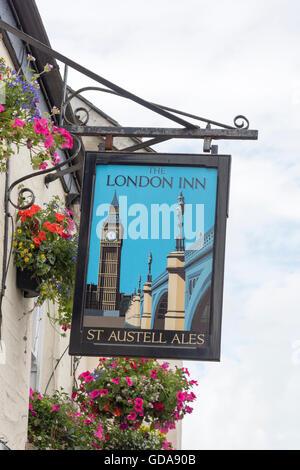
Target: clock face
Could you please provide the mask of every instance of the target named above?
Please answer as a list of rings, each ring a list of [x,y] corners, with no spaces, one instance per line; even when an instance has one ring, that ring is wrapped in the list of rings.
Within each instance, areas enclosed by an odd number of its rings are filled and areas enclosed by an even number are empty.
[[[111,241],[111,242],[116,240],[117,239],[117,235],[115,231],[111,230],[109,231],[105,234],[105,236],[106,240]]]

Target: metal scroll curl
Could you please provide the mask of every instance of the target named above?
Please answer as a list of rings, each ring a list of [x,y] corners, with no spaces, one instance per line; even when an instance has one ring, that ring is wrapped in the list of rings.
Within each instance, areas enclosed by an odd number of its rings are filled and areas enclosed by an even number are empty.
[[[71,94],[62,105],[61,110],[62,116],[65,123],[70,125],[74,124],[78,124],[78,122],[74,122],[72,122],[67,118],[66,113],[66,109],[67,107],[74,98],[79,95],[86,91],[96,91],[107,92],[112,94],[119,95],[118,94],[110,90],[99,87],[84,87],[72,93]],[[80,125],[85,126],[88,122],[90,118],[90,115],[89,110],[81,106],[81,107],[74,108],[73,113],[77,121],[80,121]],[[86,115],[83,119],[79,119],[79,116],[78,116],[80,112],[82,112]]]
[[[239,115],[234,118],[234,124],[236,128],[241,129],[248,129],[249,127],[249,121],[246,117],[242,115]],[[242,122],[237,122],[240,121]]]
[[[74,154],[68,159],[56,165],[49,169],[45,170],[41,170],[22,177],[12,183],[8,189],[8,200],[14,208],[18,209],[22,208],[23,210],[27,209],[31,207],[35,200],[35,196],[32,190],[28,188],[23,188],[18,192],[18,196],[17,203],[14,203],[11,199],[11,193],[14,188],[18,185],[29,179],[42,175],[46,175],[47,174],[55,171],[68,164],[74,160],[78,156],[81,149],[81,142],[78,136],[72,134],[72,137],[76,140],[77,144],[77,148]],[[19,202],[29,198],[30,197],[29,201],[25,203],[21,203]],[[24,196],[26,193],[30,193],[26,197]]]

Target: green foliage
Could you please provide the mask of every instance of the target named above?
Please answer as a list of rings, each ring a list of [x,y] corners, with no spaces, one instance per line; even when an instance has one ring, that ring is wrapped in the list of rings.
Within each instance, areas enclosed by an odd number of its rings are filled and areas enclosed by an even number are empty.
[[[105,439],[102,433],[103,429],[99,422],[97,422],[86,415],[78,412],[72,400],[62,390],[57,392],[51,397],[47,396],[43,396],[31,390],[30,393],[29,414],[28,427],[28,439],[38,450],[88,450],[99,449],[101,445],[101,441]]]
[[[28,439],[39,449],[65,449],[140,450],[157,450],[172,449],[171,443],[166,440],[166,433],[175,427],[175,423],[182,419],[186,413],[193,410],[186,404],[197,397],[189,390],[197,382],[187,379],[189,372],[184,368],[176,368],[172,370],[167,363],[161,364],[157,360],[120,358],[108,359],[102,358],[99,362],[99,366],[94,372],[86,371],[79,376],[81,383],[74,391],[70,400],[61,390],[52,397],[43,397],[32,390],[30,394],[29,429]]]
[[[193,392],[189,392],[193,385],[193,381],[188,381],[186,377],[186,370],[181,368],[171,369],[167,363],[161,364],[153,359],[142,359],[116,358],[112,359],[101,359],[98,367],[92,374],[88,371],[80,375],[81,386],[76,399],[84,411],[88,402],[92,401],[93,408],[102,419],[113,419],[114,423],[121,429],[138,429],[143,422],[149,424],[151,430],[159,429],[164,433],[174,428],[177,421],[182,419],[186,413],[190,413],[192,409],[189,405],[196,397]]]
[[[53,125],[51,117],[59,112],[55,106],[52,110],[51,114],[47,113],[42,118],[39,109],[39,87],[38,80],[40,76],[51,71],[52,66],[47,64],[41,73],[36,73],[30,67],[30,63],[35,60],[32,56],[28,56],[28,66],[25,75],[16,72],[8,67],[4,59],[0,57],[0,131],[1,135],[0,142],[0,172],[6,171],[6,160],[15,153],[18,153],[21,147],[27,148],[30,154],[31,162],[33,169],[46,169],[49,160],[54,164],[58,164],[60,159],[55,150],[58,148],[72,148],[72,138],[68,132]]]
[[[142,426],[135,430],[129,429],[125,430],[121,430],[117,427],[110,428],[109,439],[102,442],[101,450],[114,450],[118,449],[125,450],[153,450],[172,449],[172,444],[166,441],[166,436],[158,430],[151,430],[150,427]]]

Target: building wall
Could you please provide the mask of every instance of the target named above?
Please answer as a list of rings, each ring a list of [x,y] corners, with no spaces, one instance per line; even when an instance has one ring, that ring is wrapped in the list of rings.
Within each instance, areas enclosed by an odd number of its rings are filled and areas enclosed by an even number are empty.
[[[12,449],[24,449],[27,436],[28,402],[30,379],[32,339],[32,323],[34,299],[25,299],[21,291],[16,288],[16,270],[11,259],[8,271],[5,294],[2,306],[3,317],[2,324],[2,353],[0,357],[0,436],[8,445]],[[42,350],[42,366],[39,391],[43,393],[57,361],[68,344],[68,338],[62,338],[57,329],[45,315],[44,322],[44,342]],[[36,198],[36,204],[42,205],[50,200],[53,195],[59,195],[62,199],[65,193],[59,180],[52,183],[47,190],[42,176],[26,181],[26,186],[33,190]],[[24,149],[10,159],[10,184],[19,178],[33,171],[30,163],[28,151]],[[67,391],[71,391],[70,368],[71,359],[66,353],[48,387],[49,394],[59,386],[64,386]],[[0,174],[0,232],[1,236],[0,249],[0,259],[3,260],[4,205],[5,174]],[[0,40],[0,56],[4,57],[8,65],[13,68],[13,64],[2,40]],[[10,205],[9,209],[15,220],[17,210]],[[12,191],[12,200],[17,201],[17,188]],[[9,243],[11,239],[12,231],[10,226],[9,231]],[[53,305],[50,305],[50,313],[54,313]]]
[[[97,367],[98,359],[93,357],[73,358],[68,355],[69,332],[65,338],[61,337],[59,327],[53,324],[46,315],[48,308],[53,316],[55,312],[54,305],[45,306],[38,310],[34,310],[34,299],[25,299],[21,291],[16,288],[16,270],[11,259],[8,271],[5,295],[3,299],[2,309],[3,315],[1,334],[0,367],[0,439],[5,441],[11,450],[24,450],[27,438],[28,406],[30,383],[42,394],[46,392],[51,395],[56,389],[62,387],[70,394],[74,381],[74,365],[77,364],[76,377],[85,370],[92,370]],[[60,180],[53,181],[48,188],[44,185],[43,177],[39,176],[26,181],[26,186],[32,190],[36,197],[36,204],[40,205],[51,200],[53,195],[58,195],[63,199],[64,193]],[[18,154],[13,156],[10,161],[10,183],[25,175],[32,173],[28,151],[24,149]],[[5,174],[0,174],[0,261],[3,257],[4,211],[4,200]],[[108,118],[93,109],[91,112],[92,122],[98,125],[112,125]],[[100,139],[94,138],[83,138],[85,149],[97,150]],[[168,437],[178,450],[180,446],[181,432],[179,427],[176,432],[172,431]],[[1,38],[0,43],[0,56],[4,57],[8,64],[13,68],[13,62]],[[119,138],[113,143],[121,148],[136,143],[130,139],[125,139],[119,142]],[[14,39],[13,44],[19,56],[23,55],[26,59],[26,54],[22,50],[22,43]],[[32,369],[32,350],[38,359],[33,363],[38,367],[36,373]],[[48,111],[45,102],[41,95],[41,111]],[[15,221],[16,211],[10,204],[9,210]],[[17,188],[12,193],[12,200],[17,201]],[[13,234],[10,226],[9,231],[9,238]]]

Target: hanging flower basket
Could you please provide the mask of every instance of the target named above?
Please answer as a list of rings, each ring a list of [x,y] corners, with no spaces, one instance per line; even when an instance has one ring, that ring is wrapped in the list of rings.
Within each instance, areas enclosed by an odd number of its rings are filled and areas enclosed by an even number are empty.
[[[69,328],[72,316],[73,300],[73,286],[75,278],[75,273],[77,250],[77,236],[75,230],[75,224],[72,218],[72,212],[65,208],[63,203],[58,196],[54,196],[48,203],[44,203],[43,210],[39,205],[32,204],[29,209],[22,209],[18,210],[16,229],[13,234],[14,262],[17,268],[17,287],[23,290],[25,297],[37,297],[36,305],[41,305],[47,300],[57,304],[57,311],[52,320],[58,323],[64,331]]]
[[[17,288],[18,288],[23,291],[25,299],[26,298],[31,298],[38,297],[39,295],[38,289],[40,285],[40,281],[36,278],[32,276],[32,271],[26,270],[17,269],[17,278],[16,276]]]

